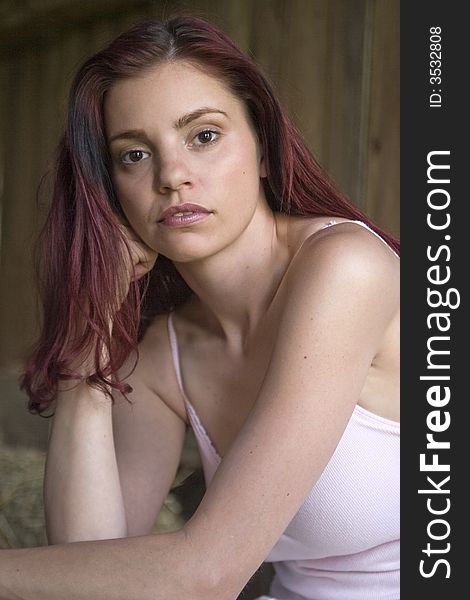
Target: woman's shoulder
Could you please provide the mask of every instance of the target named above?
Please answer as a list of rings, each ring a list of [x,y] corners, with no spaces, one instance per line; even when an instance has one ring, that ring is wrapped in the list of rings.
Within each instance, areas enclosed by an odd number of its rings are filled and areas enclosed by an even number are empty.
[[[337,248],[355,253],[367,252],[372,250],[377,258],[397,258],[397,254],[389,244],[366,223],[362,221],[336,217],[314,217],[284,216],[285,222],[284,226],[287,231],[288,243],[294,256],[302,249],[306,248],[315,249],[323,249],[332,251]]]
[[[388,243],[363,222],[337,218],[333,219],[325,217],[291,221],[288,225],[292,257],[286,275],[286,286],[293,290],[296,285],[313,287],[317,285],[328,286],[330,282],[335,282],[335,289],[338,289],[337,282],[344,282],[344,289],[346,293],[353,282],[355,290],[359,284],[378,296],[389,291],[397,292],[399,287],[399,262],[396,254]]]
[[[375,266],[393,273],[399,271],[399,261],[396,253],[390,245],[364,222],[340,218],[322,217],[288,217],[284,226],[287,232],[287,238],[292,258],[291,268],[305,260],[318,268],[325,264],[332,269],[339,265],[343,271],[349,265],[354,269],[359,267],[363,270],[369,268],[373,271]]]

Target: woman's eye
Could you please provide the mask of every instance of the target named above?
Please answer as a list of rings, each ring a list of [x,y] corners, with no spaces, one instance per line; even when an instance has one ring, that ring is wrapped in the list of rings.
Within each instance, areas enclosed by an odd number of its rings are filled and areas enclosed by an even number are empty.
[[[197,146],[201,146],[210,144],[216,141],[218,135],[216,131],[211,130],[207,129],[200,132],[195,136],[194,140],[193,145]]]
[[[142,150],[131,150],[121,155],[121,162],[128,165],[131,164],[135,164],[140,162],[149,156],[149,153]]]

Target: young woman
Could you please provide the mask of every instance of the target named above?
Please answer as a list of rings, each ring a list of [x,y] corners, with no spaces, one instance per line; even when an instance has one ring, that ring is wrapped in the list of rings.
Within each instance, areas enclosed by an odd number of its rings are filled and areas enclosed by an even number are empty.
[[[399,267],[396,240],[382,232],[339,193],[316,164],[257,67],[220,31],[200,18],[176,17],[164,23],[153,21],[138,24],[84,64],[73,83],[67,129],[58,154],[55,193],[42,239],[44,316],[43,332],[23,378],[33,411],[55,410],[44,485],[49,547],[1,551],[0,598],[32,600],[234,600],[263,561],[273,561],[276,574],[270,592],[278,600],[399,599],[399,364]],[[176,474],[187,424],[197,437],[208,490],[194,515],[179,532],[157,535],[150,531]]]

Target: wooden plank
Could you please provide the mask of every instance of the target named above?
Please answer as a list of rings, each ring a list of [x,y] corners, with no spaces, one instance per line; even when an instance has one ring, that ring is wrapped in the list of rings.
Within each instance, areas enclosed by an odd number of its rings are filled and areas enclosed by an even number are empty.
[[[292,0],[288,2],[261,0],[256,3],[254,23],[263,23],[263,27],[256,27],[253,45],[255,55],[275,84],[281,98],[317,160],[322,164],[341,189],[351,196],[358,204],[362,204],[361,183],[362,179],[361,134],[363,125],[362,100],[364,77],[363,53],[366,0]]]
[[[4,202],[4,191],[5,169],[5,161],[6,143],[8,128],[7,124],[8,120],[7,115],[7,94],[0,94],[0,267],[2,263],[1,249],[2,247],[2,210]],[[3,60],[0,63],[0,89],[4,90],[8,89],[9,77],[9,70],[7,62]]]
[[[400,61],[399,50],[399,0],[382,0],[374,2],[373,33],[373,42],[371,62],[370,114],[368,138],[368,156],[366,186],[367,210],[381,226],[398,235],[400,228],[400,165],[399,161],[400,149],[400,88],[399,65]]]
[[[325,98],[326,103],[323,109],[326,143],[323,161],[328,171],[341,189],[348,194],[357,205],[362,205],[362,201],[360,185],[361,175],[360,146],[361,122],[362,116],[361,107],[363,88],[364,66],[363,62],[364,40],[364,27],[366,11],[366,0],[331,0],[328,4],[328,26],[327,77],[325,84],[327,91]]]
[[[2,282],[0,317],[0,361],[4,362],[9,357],[18,357],[26,345],[32,341],[35,317],[32,300],[31,280],[32,232],[32,220],[34,199],[32,183],[38,180],[38,162],[41,158],[41,149],[36,129],[35,80],[39,71],[38,57],[34,55],[27,60],[23,60],[9,69],[8,80],[9,93],[6,100],[7,125],[4,150],[4,162],[6,171],[2,220],[1,278]]]
[[[327,77],[327,30],[328,6],[324,0],[307,1],[303,0],[296,0],[285,5],[285,21],[284,34],[286,38],[286,46],[281,58],[281,93],[286,102],[294,122],[303,135],[310,149],[319,161],[323,161],[325,153],[325,133],[323,109],[325,104],[325,81]]]
[[[96,0],[45,0],[31,0],[19,7],[17,2],[10,3],[9,8],[3,11],[0,21],[0,48],[2,55],[11,54],[22,54],[31,44],[40,45],[54,41],[67,30],[76,30],[81,27],[108,17],[116,18],[120,15],[140,11],[144,14],[154,8],[155,4],[152,0],[134,0],[132,4],[127,0],[107,0],[107,2],[96,2]]]

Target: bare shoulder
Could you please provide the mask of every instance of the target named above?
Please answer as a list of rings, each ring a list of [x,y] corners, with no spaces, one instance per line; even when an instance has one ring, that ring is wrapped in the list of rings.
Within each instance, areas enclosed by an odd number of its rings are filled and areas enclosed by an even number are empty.
[[[312,222],[310,232],[307,222],[282,283],[281,310],[286,322],[285,334],[290,335],[294,320],[301,327],[317,331],[314,335],[322,335],[318,328],[327,327],[329,336],[344,334],[347,328],[351,328],[351,335],[373,334],[370,347],[376,356],[383,353],[383,348],[397,345],[389,343],[391,339],[396,339],[395,333],[399,319],[400,287],[399,259],[385,241],[366,227],[354,222],[342,222],[329,227],[320,224]]]
[[[168,330],[168,314],[156,316],[145,332],[143,337],[139,344],[137,362],[135,354],[131,355],[121,369],[121,374],[126,375],[126,380],[135,389],[142,386],[159,397],[166,405],[184,421],[188,421],[184,404],[179,390],[171,354]]]
[[[397,256],[384,240],[367,227],[359,223],[344,220],[329,226],[319,227],[318,222],[306,223],[298,235],[297,248],[287,274],[289,284],[297,280],[308,285],[317,278],[326,283],[335,281],[337,285],[344,282],[345,292],[351,292],[363,286],[367,286],[371,294],[380,297],[386,292],[394,291],[393,298],[398,302],[399,282],[399,261]]]
[[[283,306],[289,326],[285,330],[286,337],[293,328],[291,324],[298,315],[301,328],[298,338],[312,330],[312,339],[321,339],[323,349],[331,341],[336,341],[336,356],[345,349],[347,338],[354,350],[351,354],[351,363],[368,365],[367,375],[357,401],[359,405],[373,413],[394,421],[400,421],[400,270],[398,257],[384,241],[366,227],[353,223],[346,222],[319,230],[306,236],[289,268],[286,299]]]

